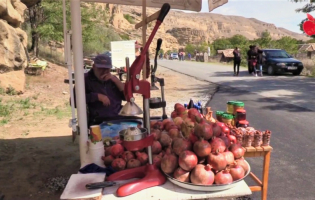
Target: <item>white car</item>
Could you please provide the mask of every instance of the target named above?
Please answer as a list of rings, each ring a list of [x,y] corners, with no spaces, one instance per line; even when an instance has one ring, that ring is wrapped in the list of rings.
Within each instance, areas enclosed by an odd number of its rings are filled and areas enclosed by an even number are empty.
[[[172,53],[171,52],[170,57],[171,60],[176,59],[178,60],[179,59],[178,54],[179,53]]]

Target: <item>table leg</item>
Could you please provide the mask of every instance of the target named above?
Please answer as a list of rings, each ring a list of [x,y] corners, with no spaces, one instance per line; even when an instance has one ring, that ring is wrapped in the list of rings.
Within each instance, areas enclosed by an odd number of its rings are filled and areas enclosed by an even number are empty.
[[[263,200],[267,200],[267,196],[268,182],[269,171],[270,159],[271,151],[267,151],[266,153],[265,151],[264,160],[263,169],[262,184],[261,199]]]

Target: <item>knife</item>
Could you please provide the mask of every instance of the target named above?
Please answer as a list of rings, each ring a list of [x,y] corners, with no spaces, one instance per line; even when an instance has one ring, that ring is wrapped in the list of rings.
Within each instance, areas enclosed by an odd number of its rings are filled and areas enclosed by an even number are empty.
[[[100,182],[90,183],[86,185],[86,188],[89,189],[98,189],[106,187],[108,187],[116,185],[116,182],[108,181],[103,181],[105,182]]]

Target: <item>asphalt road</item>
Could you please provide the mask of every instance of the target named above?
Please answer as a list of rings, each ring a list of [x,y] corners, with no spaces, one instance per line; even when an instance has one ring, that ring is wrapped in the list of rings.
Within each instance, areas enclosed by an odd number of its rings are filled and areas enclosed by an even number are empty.
[[[313,102],[315,96],[314,91],[314,79],[303,77],[284,76],[268,77],[250,77],[243,67],[240,77],[232,77],[232,67],[220,65],[190,62],[168,61],[159,61],[159,65],[208,81],[210,86],[214,83],[218,84],[218,91],[208,103],[214,110],[226,110],[226,101],[233,100],[239,100],[244,102],[247,113],[247,117],[251,125],[259,130],[272,130],[271,145],[274,149],[271,155],[270,171],[269,176],[268,200],[308,200],[315,199],[315,190],[313,189],[315,184],[315,169],[313,171],[315,154],[315,134],[314,130],[315,114],[314,115],[315,105]],[[250,164],[254,173],[260,178],[262,177],[262,158],[247,158]],[[260,199],[260,192],[254,192],[251,199]],[[250,185],[254,184],[252,180],[247,178],[246,182]],[[196,86],[196,90],[203,89]],[[255,87],[248,87],[250,85]]]

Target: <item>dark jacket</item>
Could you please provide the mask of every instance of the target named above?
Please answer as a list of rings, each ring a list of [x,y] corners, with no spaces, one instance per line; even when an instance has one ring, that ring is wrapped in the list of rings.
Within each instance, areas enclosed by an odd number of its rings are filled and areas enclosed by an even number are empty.
[[[108,81],[102,81],[98,80],[94,73],[93,68],[87,73],[85,73],[85,86],[86,98],[86,102],[88,109],[88,118],[89,122],[93,121],[94,119],[99,118],[116,117],[120,111],[122,107],[122,100],[126,100],[125,99],[123,92],[119,90],[115,83],[110,80]],[[103,103],[98,100],[98,93],[105,95],[109,98],[110,102],[110,106],[104,106]],[[74,98],[76,98],[75,95],[75,89],[74,92]]]
[[[239,51],[234,50],[233,53],[234,57],[234,61],[240,61],[241,59],[241,55]]]
[[[252,50],[251,49],[248,53],[248,58],[251,59],[257,59],[258,53],[256,51]]]

